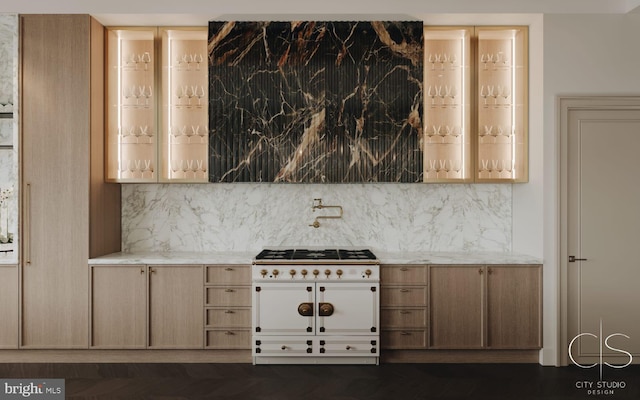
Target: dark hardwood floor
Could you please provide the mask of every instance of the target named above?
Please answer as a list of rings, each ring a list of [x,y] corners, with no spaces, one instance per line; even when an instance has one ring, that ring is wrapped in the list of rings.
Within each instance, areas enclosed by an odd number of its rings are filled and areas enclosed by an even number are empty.
[[[640,399],[640,365],[617,370],[605,370],[604,380],[608,382],[624,382],[625,389],[614,389],[613,393],[594,395],[576,387],[582,381],[594,382],[594,389],[599,377],[597,369],[587,370],[571,367],[558,368],[527,364],[386,364],[378,366],[255,366],[248,364],[0,364],[0,379],[65,378],[66,398],[71,400],[88,399],[120,399],[124,400],[151,399],[165,400],[200,399],[257,399],[261,400],[300,399],[331,399],[342,400],[365,399],[403,400],[420,399],[531,400],[536,399]]]

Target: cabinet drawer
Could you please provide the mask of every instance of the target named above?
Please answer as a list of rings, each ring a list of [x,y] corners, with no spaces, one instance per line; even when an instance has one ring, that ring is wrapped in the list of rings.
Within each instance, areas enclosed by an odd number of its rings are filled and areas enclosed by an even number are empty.
[[[425,265],[390,265],[384,266],[381,266],[381,284],[386,285],[402,284],[413,285],[423,285],[427,283],[427,270]]]
[[[215,266],[208,265],[206,268],[205,284],[210,285],[226,284],[239,285],[251,284],[251,277],[250,275],[251,271],[249,266],[239,265],[213,265]]]
[[[206,306],[218,306],[223,307],[227,306],[242,307],[251,307],[251,286],[222,286],[220,287],[206,287]]]
[[[230,327],[251,328],[251,308],[207,308],[206,311],[206,318],[205,323],[207,327]]]
[[[390,306],[411,306],[418,307],[427,305],[427,288],[424,286],[383,286],[381,289],[381,307]]]
[[[403,330],[382,330],[381,335],[381,344],[383,349],[419,349],[426,348],[427,340],[427,333],[426,329],[407,329]]]
[[[205,347],[209,349],[251,349],[251,329],[231,329],[229,330],[206,330],[206,340]]]
[[[427,307],[421,307],[419,308],[382,308],[380,312],[381,325],[383,329],[387,328],[422,327],[426,327],[427,321]]]

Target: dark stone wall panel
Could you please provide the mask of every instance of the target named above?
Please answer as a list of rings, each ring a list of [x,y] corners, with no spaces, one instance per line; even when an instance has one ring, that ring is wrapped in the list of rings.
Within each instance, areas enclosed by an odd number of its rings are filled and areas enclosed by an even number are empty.
[[[209,22],[210,117],[210,181],[218,182],[422,182],[422,156],[420,142],[422,103],[422,22],[232,22]]]

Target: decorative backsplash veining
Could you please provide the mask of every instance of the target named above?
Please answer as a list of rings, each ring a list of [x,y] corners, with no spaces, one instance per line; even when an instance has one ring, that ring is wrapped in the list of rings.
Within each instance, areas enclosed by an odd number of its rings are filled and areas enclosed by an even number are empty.
[[[296,185],[264,184],[146,185],[122,185],[122,249],[126,252],[149,251],[255,251],[267,246],[365,246],[381,251],[397,252],[426,251],[488,251],[507,252],[511,250],[512,204],[512,186],[503,184],[461,185],[386,184],[354,184]],[[313,198],[322,198],[326,204],[342,205],[345,213],[341,219],[324,219],[318,229],[309,226],[323,210],[312,211]]]

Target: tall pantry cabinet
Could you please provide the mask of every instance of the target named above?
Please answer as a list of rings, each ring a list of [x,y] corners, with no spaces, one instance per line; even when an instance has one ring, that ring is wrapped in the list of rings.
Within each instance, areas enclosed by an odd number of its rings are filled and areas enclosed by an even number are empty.
[[[104,27],[87,15],[24,15],[20,17],[21,59],[21,84],[22,196],[21,220],[23,236],[21,258],[21,307],[20,348],[88,348],[88,258],[120,250],[120,187],[104,183],[103,115],[104,107]]]

